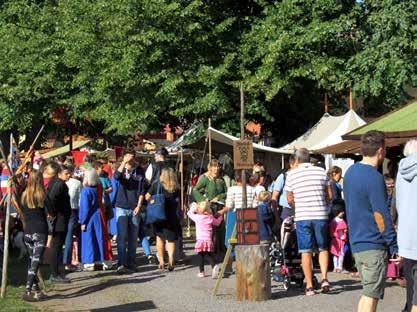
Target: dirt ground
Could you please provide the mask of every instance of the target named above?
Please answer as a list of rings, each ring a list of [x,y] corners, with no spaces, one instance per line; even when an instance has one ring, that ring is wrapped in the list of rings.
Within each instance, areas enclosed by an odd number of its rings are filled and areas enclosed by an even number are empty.
[[[273,282],[272,297],[269,301],[256,303],[246,302],[236,302],[235,297],[235,275],[223,280],[217,298],[211,298],[211,294],[215,281],[210,277],[198,278],[197,260],[194,254],[192,243],[188,243],[186,247],[187,261],[176,266],[174,272],[158,271],[156,265],[145,264],[143,253],[138,248],[138,272],[130,275],[119,275],[114,271],[72,273],[67,276],[73,280],[71,284],[57,286],[54,290],[49,292],[49,300],[35,304],[38,308],[48,311],[82,311],[105,312],[160,311],[228,311],[307,311],[311,312],[320,311],[355,311],[360,294],[361,287],[358,280],[344,274],[337,274],[331,273],[329,278],[332,285],[332,291],[328,294],[321,294],[311,297],[305,297],[300,289],[283,290],[281,286]],[[405,300],[405,290],[393,282],[388,284],[384,300],[380,303],[378,311],[383,312],[401,311]],[[207,264],[206,269],[207,276],[211,270]]]

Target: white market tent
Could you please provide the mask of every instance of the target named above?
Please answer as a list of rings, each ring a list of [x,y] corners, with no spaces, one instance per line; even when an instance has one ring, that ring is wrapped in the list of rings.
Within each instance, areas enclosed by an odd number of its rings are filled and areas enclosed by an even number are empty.
[[[327,113],[325,113],[317,123],[305,133],[293,141],[280,148],[282,150],[293,152],[297,149],[303,147],[311,151],[315,151],[326,147],[332,145],[343,142],[342,135],[343,135],[357,128],[366,124],[364,120],[356,114],[354,110],[349,110],[347,113],[341,116],[333,116]]]
[[[183,135],[170,145],[166,147],[170,153],[178,152],[180,148],[193,148],[202,150],[206,150],[207,147],[206,138],[209,131],[212,142],[213,153],[217,155],[224,153],[233,154],[233,142],[240,139],[236,137],[216,129],[212,127],[206,128],[201,124],[193,124]],[[283,149],[275,148],[253,143],[253,145],[255,160],[261,161],[264,165],[268,173],[273,174],[273,175],[279,172],[283,165],[283,156],[286,154],[290,154],[293,152]]]
[[[54,149],[43,154],[42,153],[42,157],[45,159],[48,159],[54,157],[64,154],[68,153],[70,150],[70,146],[69,144],[55,149]],[[86,145],[91,141],[89,140],[83,140],[81,141],[74,141],[73,144],[73,149],[77,149],[82,147]]]

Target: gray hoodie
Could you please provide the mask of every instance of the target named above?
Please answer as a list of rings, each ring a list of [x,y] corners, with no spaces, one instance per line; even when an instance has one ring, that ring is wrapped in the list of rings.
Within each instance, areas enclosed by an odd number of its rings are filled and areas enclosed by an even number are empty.
[[[413,154],[401,160],[397,176],[396,185],[396,202],[398,213],[398,238],[399,254],[403,257],[408,259],[417,260],[417,154]]]

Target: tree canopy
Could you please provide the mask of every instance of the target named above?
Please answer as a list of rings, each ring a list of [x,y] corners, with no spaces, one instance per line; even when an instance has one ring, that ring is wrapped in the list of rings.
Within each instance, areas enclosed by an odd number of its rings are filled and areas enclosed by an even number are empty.
[[[137,131],[160,129],[165,124],[188,126],[195,120],[211,117],[215,126],[234,131],[238,123],[239,83],[245,83],[248,119],[261,122],[284,138],[301,133],[323,113],[323,96],[327,93],[334,109],[346,109],[343,99],[351,85],[355,94],[365,99],[365,112],[376,115],[408,100],[403,88],[416,85],[417,80],[416,56],[417,40],[416,1],[372,0],[365,1],[295,0],[270,1],[264,0],[225,1],[193,0],[112,0],[48,0],[2,0],[0,7],[0,130],[29,130],[36,124],[49,122],[53,108],[64,108],[81,132],[86,125],[100,132],[123,135]]]

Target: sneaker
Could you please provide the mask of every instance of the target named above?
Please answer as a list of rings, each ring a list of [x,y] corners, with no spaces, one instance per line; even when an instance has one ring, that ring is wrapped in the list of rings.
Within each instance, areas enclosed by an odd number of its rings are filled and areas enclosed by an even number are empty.
[[[102,264],[102,269],[103,271],[112,270],[113,266],[113,265],[111,261],[104,261]]]
[[[152,264],[156,263],[156,259],[154,255],[150,254],[152,255],[150,255],[147,257],[148,263],[148,264]]]
[[[200,272],[196,275],[200,278],[204,278],[205,277],[205,273],[204,272]]]
[[[29,292],[25,291],[25,292],[22,296],[22,300],[29,302],[32,302],[36,301],[36,300],[31,292]]]
[[[52,276],[52,274],[49,280],[52,284],[65,284],[70,283],[70,279],[66,278],[67,277],[57,276]]]
[[[34,298],[38,301],[42,301],[46,299],[47,299],[47,295],[41,291],[35,291],[34,294]]]
[[[137,268],[132,266],[131,266],[127,268],[126,271],[128,274],[132,274],[137,272]]]
[[[125,266],[121,265],[117,267],[117,273],[122,274],[126,274],[127,272],[127,268]]]
[[[220,271],[220,267],[219,265],[215,265],[212,270],[212,279],[217,279]]]
[[[83,271],[86,272],[93,272],[95,269],[95,264],[85,264],[83,267]]]

